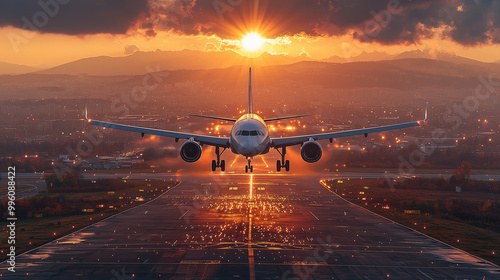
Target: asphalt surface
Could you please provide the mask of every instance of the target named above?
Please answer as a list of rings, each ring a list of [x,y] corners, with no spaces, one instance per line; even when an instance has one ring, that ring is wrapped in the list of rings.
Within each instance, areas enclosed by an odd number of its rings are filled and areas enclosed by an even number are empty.
[[[19,184],[21,185],[31,187],[30,189],[24,191],[18,192],[16,190],[16,200],[18,200],[33,196],[41,192],[46,190],[46,185],[45,181],[41,180],[35,180],[37,181],[26,182]],[[3,201],[7,196],[8,195],[4,195],[0,196],[0,201]]]
[[[320,177],[256,174],[246,175],[209,175],[201,177],[180,177],[182,183],[155,200],[97,223],[17,257],[15,273],[7,271],[8,263],[0,264],[1,278],[10,279],[194,279],[500,279],[500,268],[485,261],[371,213],[334,195],[318,183]],[[166,175],[156,174],[158,180]]]

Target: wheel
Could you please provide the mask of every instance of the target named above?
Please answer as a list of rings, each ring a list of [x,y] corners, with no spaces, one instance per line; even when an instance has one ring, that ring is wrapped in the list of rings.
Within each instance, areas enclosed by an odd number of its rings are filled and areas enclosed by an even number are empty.
[[[248,173],[248,166],[245,166],[245,172]]]
[[[280,172],[281,170],[281,161],[279,160],[277,160],[276,169],[277,167],[277,172]]]
[[[220,166],[221,170],[221,171],[225,171],[225,160],[221,160]]]
[[[253,166],[250,166],[250,172],[253,173]]]
[[[290,164],[289,160],[286,160],[285,163],[285,170],[288,172],[290,168]]]
[[[215,171],[217,166],[216,161],[214,160],[212,160],[212,171]]]

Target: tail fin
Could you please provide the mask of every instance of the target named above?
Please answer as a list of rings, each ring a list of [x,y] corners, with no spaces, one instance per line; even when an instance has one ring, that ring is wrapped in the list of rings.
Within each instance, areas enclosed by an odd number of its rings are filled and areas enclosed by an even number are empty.
[[[249,98],[248,105],[248,114],[253,114],[252,94],[252,77],[251,68],[250,66],[249,73],[249,87],[248,94]]]

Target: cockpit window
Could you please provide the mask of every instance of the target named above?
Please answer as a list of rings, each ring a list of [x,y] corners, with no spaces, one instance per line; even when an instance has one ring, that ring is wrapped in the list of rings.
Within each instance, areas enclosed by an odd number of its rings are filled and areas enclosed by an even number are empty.
[[[236,132],[236,135],[251,136],[255,136],[260,135],[264,136],[265,135],[264,132],[256,130],[251,131],[245,130],[240,130]]]

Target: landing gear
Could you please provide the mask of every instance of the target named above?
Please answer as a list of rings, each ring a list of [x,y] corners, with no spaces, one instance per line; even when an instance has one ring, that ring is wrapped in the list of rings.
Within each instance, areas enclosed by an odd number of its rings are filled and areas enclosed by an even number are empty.
[[[223,154],[226,149],[225,147],[221,153],[220,151],[220,147],[215,147],[215,151],[217,158],[217,160],[212,160],[212,171],[214,171],[218,168],[222,169],[221,170],[221,171],[225,171],[225,160],[220,160],[220,156]]]
[[[253,173],[253,166],[251,164],[251,158],[248,158],[248,165],[245,166],[245,171],[247,174],[250,170],[250,173]]]
[[[277,172],[280,172],[283,167],[287,172],[290,170],[290,164],[289,160],[285,160],[286,151],[286,147],[282,147],[280,153],[280,151],[277,147],[276,149],[280,154],[282,159],[281,160],[277,160],[277,162],[276,166]]]

